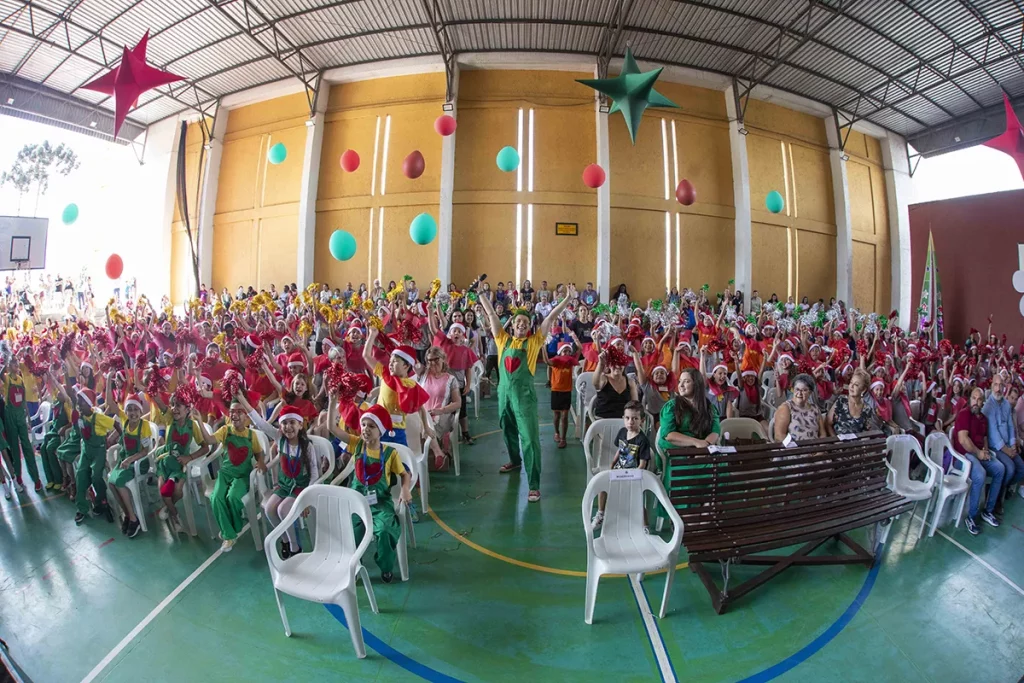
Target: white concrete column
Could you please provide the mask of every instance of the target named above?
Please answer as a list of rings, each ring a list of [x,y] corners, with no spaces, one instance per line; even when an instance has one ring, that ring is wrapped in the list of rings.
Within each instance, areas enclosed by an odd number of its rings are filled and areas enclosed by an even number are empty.
[[[129,268],[126,260],[126,274],[136,274],[138,291],[147,295],[151,301],[158,301],[164,295],[170,295],[172,239],[171,234],[176,198],[176,177],[178,140],[180,121],[176,116],[153,124],[148,129],[143,165],[137,169],[137,181],[134,186],[140,194],[137,206],[142,213],[136,217],[142,226],[159,226],[155,242],[149,241],[142,251],[146,259],[147,268]],[[143,237],[148,240],[150,233],[148,229]]]
[[[605,170],[606,176],[605,183],[597,189],[597,232],[595,285],[602,301],[607,302],[611,294],[610,275],[610,184],[611,180],[610,165],[608,121],[608,114],[601,112],[599,99],[595,103],[597,164]]]
[[[724,93],[729,121],[729,133],[731,153],[735,215],[735,263],[734,270],[735,288],[744,294],[744,313],[749,312],[749,300],[752,293],[752,234],[750,192],[749,169],[745,130],[738,118],[733,86],[729,86]]]
[[[853,282],[852,225],[845,153],[840,148],[843,133],[837,129],[834,117],[825,118],[825,123],[829,150],[836,224],[836,298],[853,306]]]
[[[455,172],[456,131],[442,139],[442,148],[440,190],[438,218],[438,277],[441,281],[441,289],[445,292],[452,278],[453,204],[454,176]],[[450,103],[453,109],[446,113],[457,119],[457,109],[458,89],[460,70],[457,62],[453,62],[452,86]]]
[[[911,309],[911,255],[909,213],[909,203],[912,196],[912,180],[909,173],[909,163],[905,141],[901,136],[891,133],[882,142],[883,161],[885,177],[889,227],[891,270],[891,307],[898,311],[900,326],[905,329],[910,325]]]
[[[328,105],[330,84],[321,78],[318,85],[315,113],[306,123],[307,128],[301,180],[297,237],[297,259],[296,282],[300,288],[304,288],[314,281],[314,271],[316,231],[316,206],[323,139],[325,124],[325,112]]]
[[[213,288],[212,276],[214,233],[214,220],[223,147],[223,138],[226,131],[229,111],[219,105],[214,120],[212,132],[205,151],[206,164],[203,177],[198,220],[198,252],[200,281]]]

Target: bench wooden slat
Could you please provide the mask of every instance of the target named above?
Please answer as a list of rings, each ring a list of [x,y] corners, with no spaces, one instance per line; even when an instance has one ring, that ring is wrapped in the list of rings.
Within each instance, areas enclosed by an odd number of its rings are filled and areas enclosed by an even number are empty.
[[[855,485],[862,482],[865,487],[874,482],[885,483],[886,473],[877,471],[866,476],[862,471],[842,472],[829,480],[796,481],[791,487],[768,487],[757,489],[738,490],[725,494],[710,496],[705,493],[695,493],[690,489],[685,489],[685,495],[672,496],[671,501],[678,507],[699,504],[723,511],[748,507],[759,502],[770,505],[777,501],[791,499],[795,501],[810,496],[820,496],[822,491],[828,488],[830,484],[838,485],[847,484]],[[685,508],[680,510],[680,514],[685,517]]]

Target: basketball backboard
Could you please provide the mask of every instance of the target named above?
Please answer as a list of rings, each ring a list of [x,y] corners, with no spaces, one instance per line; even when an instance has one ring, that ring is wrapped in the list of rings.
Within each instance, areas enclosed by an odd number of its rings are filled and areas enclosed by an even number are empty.
[[[0,270],[45,269],[46,246],[48,231],[48,218],[0,216]]]

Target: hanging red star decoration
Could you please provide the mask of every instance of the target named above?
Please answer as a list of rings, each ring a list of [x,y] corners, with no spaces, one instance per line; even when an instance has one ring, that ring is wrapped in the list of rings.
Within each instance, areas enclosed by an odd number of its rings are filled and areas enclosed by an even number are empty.
[[[82,86],[81,88],[115,96],[115,125],[114,134],[116,138],[129,110],[136,106],[142,93],[162,85],[184,80],[184,76],[180,76],[152,67],[146,63],[146,54],[149,35],[148,31],[131,51],[125,46],[120,64],[109,72]]]
[[[1001,135],[983,143],[984,145],[1003,152],[1014,159],[1024,179],[1024,128],[1013,109],[1008,97],[1005,92],[1003,96],[1006,116],[1006,130]]]

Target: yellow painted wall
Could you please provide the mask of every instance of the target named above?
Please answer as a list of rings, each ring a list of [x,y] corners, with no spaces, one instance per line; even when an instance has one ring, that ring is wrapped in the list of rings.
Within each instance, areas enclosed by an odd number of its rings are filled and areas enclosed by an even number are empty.
[[[437,221],[442,157],[442,139],[433,129],[433,120],[442,113],[445,91],[444,74],[424,74],[339,84],[330,89],[326,118],[318,191],[314,279],[338,287],[370,283],[379,276],[386,282],[409,274],[423,287],[437,275],[437,239],[425,246],[415,245],[409,235],[409,224],[418,213],[430,213]],[[356,255],[345,263],[331,258],[328,248],[331,233],[340,228],[353,234],[357,243]],[[424,173],[416,179],[406,178],[401,167],[405,158],[416,149],[424,156]],[[340,168],[340,157],[349,148],[360,155],[359,169],[350,173]]]
[[[192,255],[185,223],[180,212],[180,205],[176,195],[171,228],[171,285],[170,296],[172,301],[181,302],[195,295],[196,289]],[[199,198],[205,162],[201,162],[204,140],[202,127],[198,122],[189,125],[186,134],[186,193],[190,228],[191,226],[194,248],[198,237]],[[177,157],[173,161],[176,180]]]
[[[660,81],[656,89],[680,107],[648,109],[641,122],[634,146],[620,114],[609,115],[610,185],[612,214],[611,269],[612,289],[624,281],[635,301],[664,297],[667,285],[697,288],[706,283],[720,291],[734,275],[734,211],[731,158],[724,96],[721,92]],[[697,200],[692,206],[681,206],[675,199],[675,189],[680,179],[688,179],[696,188]],[[665,213],[669,213],[669,236],[665,238]],[[679,216],[678,238],[675,226]]]
[[[218,290],[226,285],[232,292],[240,285],[268,288],[272,282],[279,287],[296,280],[298,210],[308,113],[306,96],[300,93],[263,102],[229,111],[224,143],[214,221],[213,287]],[[287,159],[275,166],[267,161],[268,149],[279,141],[287,147]]]
[[[890,237],[887,206],[887,199],[880,141],[852,130],[844,149],[851,159],[846,163],[851,210],[853,245],[853,274],[854,306],[863,311],[869,310],[887,313],[890,307],[891,276]]]

